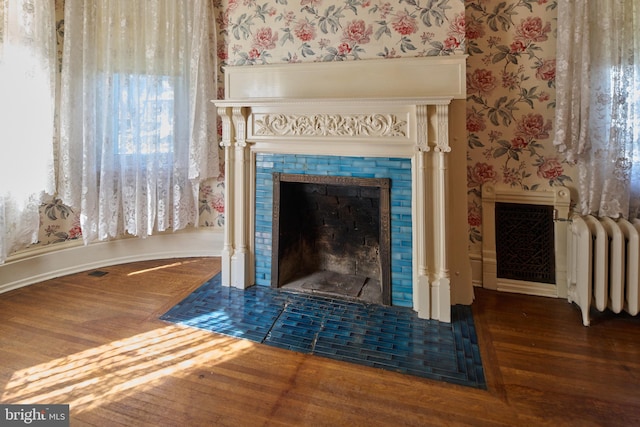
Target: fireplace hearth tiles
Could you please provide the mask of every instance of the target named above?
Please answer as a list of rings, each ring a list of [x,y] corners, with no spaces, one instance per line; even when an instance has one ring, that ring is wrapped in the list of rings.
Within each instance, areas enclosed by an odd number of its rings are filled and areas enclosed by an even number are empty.
[[[289,350],[451,383],[485,389],[486,383],[470,305],[452,305],[451,323],[419,318],[416,312],[406,307],[393,307],[327,298],[262,286],[254,286],[243,290],[221,285],[218,274],[161,317],[164,320]]]
[[[326,175],[365,178],[390,178],[391,242],[391,304],[397,306],[411,307],[413,302],[412,277],[412,253],[411,160],[403,158],[376,158],[341,156],[295,155],[287,154],[258,153],[256,156],[255,253],[256,285],[271,286],[273,183],[272,173],[277,172],[295,174]]]

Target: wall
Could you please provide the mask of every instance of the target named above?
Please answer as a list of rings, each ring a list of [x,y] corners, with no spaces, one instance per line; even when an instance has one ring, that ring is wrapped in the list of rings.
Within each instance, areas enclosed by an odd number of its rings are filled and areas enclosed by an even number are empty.
[[[481,185],[488,181],[526,190],[539,190],[560,185],[572,186],[573,166],[564,161],[552,145],[555,108],[555,57],[557,2],[553,0],[486,0],[410,2],[301,0],[300,3],[275,2],[261,5],[254,2],[223,2],[218,19],[220,33],[218,55],[225,64],[233,66],[279,63],[393,58],[468,53],[467,101],[466,105],[468,218],[470,251],[473,257],[480,258],[482,236]]]
[[[412,5],[401,3],[374,3],[370,1],[348,0],[342,3],[324,2],[320,0],[304,0],[290,5],[285,1],[262,3],[249,0],[241,2],[224,0],[220,3],[213,2],[217,10],[216,23],[218,27],[218,56],[221,66],[234,66],[275,63],[390,58],[412,56],[460,54],[464,52],[464,5],[462,0],[440,0],[428,8],[419,4]],[[79,223],[80,208],[66,205],[51,195],[41,207],[41,224],[38,243],[31,248],[82,238]],[[224,224],[223,176],[225,168],[221,168],[221,176],[203,183],[200,195],[200,226],[221,229]],[[64,33],[64,0],[56,0],[59,57]]]
[[[479,257],[482,237],[481,185],[488,181],[518,189],[531,190],[542,190],[555,186],[572,186],[575,169],[556,152],[553,143],[555,105],[556,35],[557,2],[553,0],[513,0],[505,1],[472,0],[466,2],[466,29],[468,57],[467,91],[468,171],[468,217],[471,252]]]
[[[221,33],[219,55],[228,65],[238,66],[259,64],[320,61],[333,61],[458,54],[464,53],[464,4],[462,0],[447,0],[415,2],[395,0],[391,2],[364,0],[329,1],[323,0],[301,0],[297,2],[278,1],[270,3],[259,3],[251,0],[240,2],[232,0],[223,0],[218,22]]]
[[[529,190],[537,190],[559,185],[571,186],[575,170],[560,157],[552,145],[555,102],[555,38],[557,5],[555,0],[443,0],[436,1],[312,0],[263,2],[224,0],[216,4],[218,33],[217,53],[221,66],[242,66],[280,63],[380,59],[469,53],[466,116],[468,170],[467,175],[469,242],[472,255],[478,258],[481,251],[482,225],[480,190],[482,183],[489,181]],[[65,206],[53,197],[43,205],[39,246],[79,238],[78,208]],[[222,176],[204,184],[201,194],[201,226],[221,228],[223,224]],[[62,0],[57,0],[60,36],[63,31]]]

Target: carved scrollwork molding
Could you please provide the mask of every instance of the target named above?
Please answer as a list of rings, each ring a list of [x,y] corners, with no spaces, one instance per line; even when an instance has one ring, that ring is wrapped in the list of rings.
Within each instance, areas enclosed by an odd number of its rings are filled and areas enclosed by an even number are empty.
[[[255,134],[262,136],[343,136],[406,137],[408,133],[408,122],[392,114],[359,114],[353,115],[331,114],[311,114],[307,115],[291,114],[263,114],[255,116]]]
[[[227,147],[231,147],[232,143],[231,140],[233,133],[232,121],[231,118],[230,109],[226,107],[217,107],[217,113],[221,120],[222,130],[222,138],[219,145],[224,148]]]

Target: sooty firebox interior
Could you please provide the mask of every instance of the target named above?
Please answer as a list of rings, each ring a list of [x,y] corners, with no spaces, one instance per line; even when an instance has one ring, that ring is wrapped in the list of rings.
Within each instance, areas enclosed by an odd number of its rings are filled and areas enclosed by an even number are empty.
[[[294,291],[314,293],[328,296],[391,305],[390,271],[390,179],[308,175],[273,173],[273,235],[272,286]]]

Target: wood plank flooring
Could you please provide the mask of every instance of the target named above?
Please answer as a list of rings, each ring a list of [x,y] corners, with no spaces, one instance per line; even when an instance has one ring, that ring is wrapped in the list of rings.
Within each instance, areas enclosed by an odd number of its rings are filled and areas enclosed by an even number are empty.
[[[163,322],[157,318],[220,270],[217,257],[151,261],[101,268],[108,274],[97,278],[85,272],[51,280],[0,295],[0,403],[69,403],[72,426],[442,426],[520,425],[619,426],[640,425],[640,317],[604,314],[596,316],[590,327],[582,327],[579,309],[563,300],[499,293],[477,289],[473,309],[488,386],[486,391],[439,382],[283,350]]]

